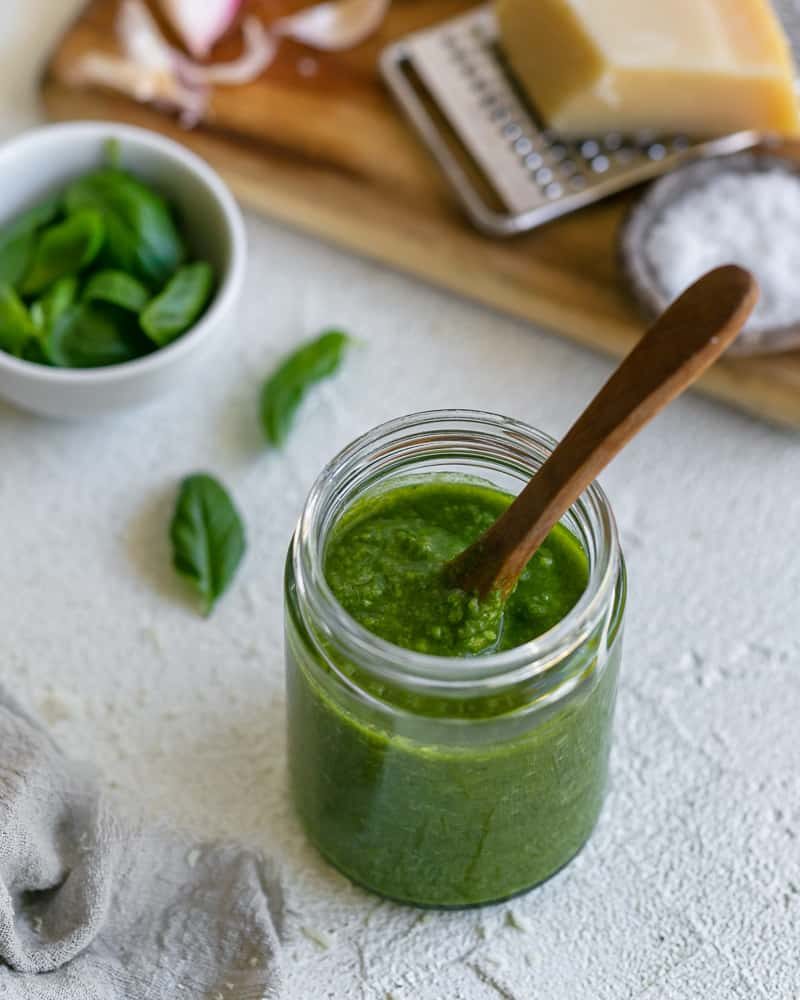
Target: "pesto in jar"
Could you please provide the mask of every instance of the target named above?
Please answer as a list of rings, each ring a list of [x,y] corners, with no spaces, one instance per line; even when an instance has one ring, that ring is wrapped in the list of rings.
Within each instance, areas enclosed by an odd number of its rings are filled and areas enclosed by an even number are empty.
[[[600,655],[599,632],[588,636],[562,670],[576,673],[575,683],[559,689],[560,678],[547,676],[460,702],[382,682],[361,665],[328,658],[312,640],[298,609],[290,564],[287,597],[287,650],[291,787],[298,811],[312,840],[332,863],[356,882],[394,899],[428,906],[461,907],[496,901],[533,887],[563,866],[583,845],[597,821],[604,794],[619,654],[624,581],[617,587],[613,626]],[[355,501],[333,527],[324,552],[324,574],[336,599],[364,628],[399,647],[442,657],[472,657],[478,667],[483,655],[516,648],[550,629],[569,613],[587,586],[590,565],[581,543],[564,525],[557,526],[530,562],[505,607],[497,600],[480,601],[447,585],[440,570],[500,515],[514,497],[482,483],[432,477],[411,481]]]
[[[586,587],[589,565],[579,541],[564,527],[558,524],[529,562],[505,608],[498,594],[483,600],[447,585],[442,568],[488,528],[505,510],[513,497],[483,485],[441,479],[409,484],[360,501],[337,523],[326,551],[325,574],[332,591],[343,607],[364,627],[388,641],[409,650],[444,656],[465,656],[514,648],[552,628],[571,610]]]

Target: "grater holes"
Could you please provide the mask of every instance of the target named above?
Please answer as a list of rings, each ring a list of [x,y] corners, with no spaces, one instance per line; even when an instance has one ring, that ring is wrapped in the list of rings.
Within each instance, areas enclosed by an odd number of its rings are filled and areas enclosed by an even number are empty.
[[[452,61],[458,66],[460,71],[468,78],[478,74],[478,70],[473,60],[473,52],[463,46],[462,41],[450,35],[449,43],[446,43],[447,54]]]
[[[462,66],[462,71],[464,75],[471,84],[479,77],[479,71],[472,62],[465,60]]]
[[[525,157],[524,163],[528,170],[534,172],[543,166],[543,158],[539,153],[534,152]]]
[[[505,125],[511,118],[510,111],[501,104],[493,109],[490,115],[491,120],[501,126]]]
[[[480,227],[497,234],[527,229],[624,187],[640,178],[662,172],[673,159],[683,159],[693,151],[694,141],[686,137],[649,131],[593,133],[578,136],[562,135],[543,125],[536,112],[521,98],[499,49],[494,15],[488,4],[446,23],[409,36],[404,46],[392,52],[391,72],[383,73],[407,109],[424,124],[437,124],[425,103],[425,90],[455,134],[441,132],[441,138],[454,140],[455,156],[479,167],[488,187],[473,191],[483,203],[479,211],[474,201],[467,203],[468,212]],[[449,176],[466,203],[454,172],[445,167]],[[419,128],[429,145],[434,145],[423,128]],[[418,86],[423,93],[412,99]]]
[[[488,40],[488,37],[485,29],[483,25],[479,23],[475,23],[469,29],[472,36],[478,43],[483,44]]]
[[[552,129],[530,130],[526,116],[510,101],[504,90],[486,69],[485,62],[487,39],[481,26],[473,23],[468,29],[449,35],[445,41],[447,55],[475,97],[476,102],[530,178],[530,182],[540,191],[540,197],[552,201],[582,190],[611,169],[613,163],[625,161],[626,153],[617,161],[618,156],[628,145],[620,132],[571,142]],[[655,143],[652,139],[648,148],[642,150],[635,144],[629,157],[646,155]],[[639,135],[637,139],[640,143],[645,136]]]

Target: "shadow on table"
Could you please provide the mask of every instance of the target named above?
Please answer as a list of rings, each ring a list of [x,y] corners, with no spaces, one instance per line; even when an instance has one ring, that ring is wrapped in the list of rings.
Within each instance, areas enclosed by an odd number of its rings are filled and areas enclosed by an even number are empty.
[[[171,482],[144,499],[138,511],[128,524],[125,536],[125,543],[132,565],[158,593],[172,602],[196,613],[198,609],[189,584],[178,575],[172,564],[172,551],[169,539],[169,527],[177,494],[177,484]]]

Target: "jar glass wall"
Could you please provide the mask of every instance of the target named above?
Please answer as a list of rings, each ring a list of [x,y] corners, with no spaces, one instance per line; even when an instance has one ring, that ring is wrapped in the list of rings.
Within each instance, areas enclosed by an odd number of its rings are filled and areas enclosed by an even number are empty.
[[[555,443],[545,435],[508,418],[470,411],[437,411],[400,418],[365,435],[334,459],[313,486],[292,542],[286,568],[286,646],[290,779],[293,798],[308,835],[328,860],[353,880],[388,897],[420,905],[454,907],[498,901],[539,884],[568,862],[585,843],[597,820],[604,798],[625,602],[625,574],[613,517],[603,492],[593,484],[562,520],[582,544],[589,563],[589,584],[573,610],[552,630],[515,649],[471,658],[435,657],[395,647],[362,628],[336,601],[323,575],[325,548],[333,526],[352,503],[375,492],[430,477],[478,481],[515,495],[546,459]]]

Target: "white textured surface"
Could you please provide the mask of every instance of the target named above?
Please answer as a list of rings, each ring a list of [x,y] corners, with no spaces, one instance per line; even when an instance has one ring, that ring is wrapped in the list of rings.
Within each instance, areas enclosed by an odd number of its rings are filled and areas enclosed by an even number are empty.
[[[348,885],[308,848],[286,802],[281,639],[281,563],[295,517],[315,473],[339,446],[378,421],[418,408],[456,405],[501,410],[558,434],[609,372],[608,361],[267,223],[250,219],[251,262],[242,309],[227,351],[193,385],[144,411],[81,427],[44,422],[0,406],[0,625],[2,678],[40,710],[70,753],[95,759],[123,795],[200,832],[228,833],[266,847],[283,865],[293,911],[289,952],[293,1000],[499,1000],[796,1000],[800,995],[800,572],[796,541],[800,511],[800,440],[693,397],[678,403],[628,449],[604,478],[622,528],[632,584],[610,797],[596,837],[575,863],[543,888],[513,903],[462,914],[423,913],[380,901]],[[209,623],[196,617],[170,570],[166,528],[177,478],[200,467],[222,474],[247,516],[251,546],[238,583]],[[333,321],[364,339],[341,375],[311,399],[284,456],[263,450],[253,412],[258,382],[282,351]],[[53,0],[15,0],[0,11],[0,47],[6,80],[31,72],[32,41],[47,43],[35,19],[55,30]],[[30,117],[20,88],[0,126],[7,132]]]

